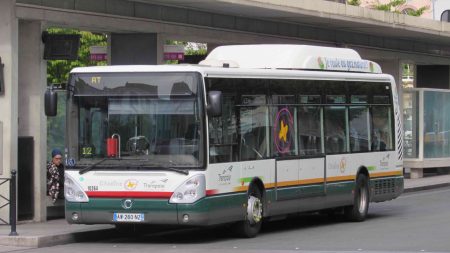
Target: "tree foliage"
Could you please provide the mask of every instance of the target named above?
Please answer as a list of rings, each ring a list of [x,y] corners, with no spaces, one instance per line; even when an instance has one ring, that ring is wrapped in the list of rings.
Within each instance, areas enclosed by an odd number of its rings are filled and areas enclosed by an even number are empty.
[[[347,0],[347,4],[350,5],[356,6],[360,6],[361,2],[360,0]]]
[[[401,12],[397,9],[402,5],[406,4],[406,0],[391,0],[390,2],[383,4],[385,3],[381,3],[377,0],[376,4],[374,4],[372,8],[377,9],[375,10],[387,11],[396,13],[400,13]],[[424,6],[418,9],[419,10],[408,9],[403,13],[410,16],[421,16],[428,8],[429,10],[429,6]],[[360,6],[361,4],[361,0],[347,0],[347,5]]]
[[[378,2],[374,7],[375,9],[384,11],[388,11],[397,12],[396,9],[396,7],[400,6],[406,3],[406,0],[391,0],[391,1],[385,4],[382,4]]]
[[[90,46],[107,46],[107,39],[105,34],[97,34],[89,32],[70,29],[55,28],[51,28],[46,31],[50,34],[81,34],[80,43],[80,47],[78,53],[78,60],[51,60],[47,61],[47,84],[60,83],[67,83],[69,73],[73,68],[77,67],[101,65],[106,65],[107,61],[90,61],[90,54],[89,50]],[[64,150],[65,143],[66,123],[65,125],[66,111],[65,112],[66,104],[66,99],[65,92],[58,92],[58,104],[57,106],[58,112],[57,116],[47,118],[47,127],[48,131],[47,136],[47,154],[50,158],[50,153],[53,148],[57,148]]]
[[[202,43],[188,42],[180,41],[168,40],[164,43],[167,45],[184,45],[185,55],[206,55],[207,53],[207,45]],[[179,62],[176,60],[169,60],[165,62],[168,64],[176,64]]]
[[[418,17],[422,15],[429,7],[428,6],[424,6],[416,10],[408,9],[406,14],[411,16],[415,16]]]
[[[92,46],[107,46],[107,39],[105,34],[97,34],[89,32],[71,29],[55,28],[51,28],[47,30],[49,34],[77,34],[81,35],[80,42],[80,46],[78,54],[78,59],[73,61],[65,60],[49,60],[47,63],[47,80],[48,84],[57,83],[63,83],[67,82],[70,70],[76,67],[91,66],[101,65],[105,65],[108,63],[105,61],[90,61],[90,55],[89,48]]]

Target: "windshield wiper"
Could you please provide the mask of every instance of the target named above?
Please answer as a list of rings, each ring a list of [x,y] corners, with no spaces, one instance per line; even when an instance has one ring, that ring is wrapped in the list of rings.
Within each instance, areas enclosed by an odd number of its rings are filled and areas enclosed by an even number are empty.
[[[137,166],[137,168],[144,169],[156,169],[154,170],[161,169],[176,172],[182,174],[187,175],[189,174],[188,170],[184,169],[179,169],[171,167],[161,166],[151,167],[143,165],[139,165],[141,166]]]
[[[79,171],[79,173],[80,175],[85,173],[91,170],[96,166],[102,163],[107,160],[109,159],[107,158],[105,158],[95,163],[84,168]]]
[[[173,167],[169,167],[166,166],[162,167],[162,168],[172,171],[180,173],[187,175],[190,173],[187,170],[179,169]],[[169,159],[169,161],[170,165],[174,166],[178,166],[178,164]]]
[[[166,170],[177,172],[182,174],[187,175],[189,174],[188,170],[182,169],[178,169],[171,167],[160,167]]]

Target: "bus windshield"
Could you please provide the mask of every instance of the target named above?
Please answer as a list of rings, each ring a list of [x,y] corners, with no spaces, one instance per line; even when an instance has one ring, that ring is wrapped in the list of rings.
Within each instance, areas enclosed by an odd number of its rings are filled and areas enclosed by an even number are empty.
[[[201,117],[201,87],[198,83],[201,79],[195,73],[104,73],[100,74],[74,74],[71,78],[71,88],[73,92],[69,122],[69,126],[78,127],[69,133],[69,142],[70,156],[78,158],[81,164],[94,164],[106,158],[106,162],[101,162],[102,166],[108,167],[115,166],[172,167],[203,167],[204,163],[203,144],[203,121]]]

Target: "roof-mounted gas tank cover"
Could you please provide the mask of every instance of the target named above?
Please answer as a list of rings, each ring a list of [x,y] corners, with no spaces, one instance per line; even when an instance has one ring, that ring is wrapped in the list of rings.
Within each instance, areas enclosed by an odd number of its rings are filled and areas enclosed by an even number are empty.
[[[361,59],[360,55],[353,49],[302,45],[268,44],[262,44],[258,45],[239,45],[221,46],[214,49],[199,65],[219,67],[227,66],[232,68],[273,69],[297,69],[314,70],[337,71],[377,73],[382,73],[381,68],[377,63],[367,60]]]

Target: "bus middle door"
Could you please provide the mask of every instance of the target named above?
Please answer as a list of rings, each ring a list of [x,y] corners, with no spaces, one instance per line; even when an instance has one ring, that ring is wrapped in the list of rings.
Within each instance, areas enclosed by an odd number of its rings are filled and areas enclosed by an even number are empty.
[[[320,155],[309,156],[303,157],[300,160],[299,172],[298,179],[299,177],[300,193],[300,197],[311,197],[323,195],[325,194],[325,155],[320,154]]]

